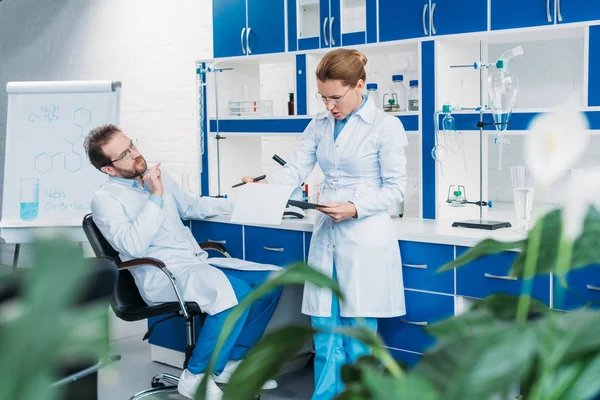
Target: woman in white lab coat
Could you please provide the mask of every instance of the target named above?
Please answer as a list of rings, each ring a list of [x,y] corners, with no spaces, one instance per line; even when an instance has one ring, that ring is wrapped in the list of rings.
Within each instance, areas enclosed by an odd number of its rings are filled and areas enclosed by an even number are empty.
[[[378,317],[397,317],[405,314],[404,292],[399,247],[395,230],[387,210],[393,205],[403,200],[407,181],[405,149],[408,139],[399,118],[387,114],[362,93],[366,79],[365,66],[368,59],[356,50],[338,49],[325,54],[316,71],[318,97],[324,102],[327,112],[320,113],[310,122],[303,134],[300,147],[281,171],[267,176],[265,183],[299,186],[309,176],[317,161],[324,174],[320,203],[315,221],[308,259],[310,265],[337,280],[346,299],[340,304],[329,289],[320,289],[309,284],[305,285],[302,312],[310,316],[314,328],[327,331],[336,327],[357,325],[354,317],[364,317],[369,328],[376,332]],[[312,399],[331,399],[343,390],[340,372],[342,364],[355,362],[360,356],[368,353],[368,349],[357,341],[332,333],[320,333],[315,336],[315,391]],[[244,182],[252,182],[252,177],[243,177]]]

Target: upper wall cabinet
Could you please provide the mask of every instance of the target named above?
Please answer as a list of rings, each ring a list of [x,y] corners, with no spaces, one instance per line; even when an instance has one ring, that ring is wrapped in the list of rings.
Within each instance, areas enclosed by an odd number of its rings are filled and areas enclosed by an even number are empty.
[[[307,50],[372,43],[377,41],[377,0],[288,0],[288,20],[289,50]]]
[[[495,30],[539,26],[566,23],[589,21],[600,19],[600,7],[596,0],[491,0],[491,29]]]
[[[379,0],[379,41],[390,41],[429,36],[430,7],[429,0],[407,0],[403,1],[393,0]]]
[[[285,0],[213,0],[213,32],[214,58],[285,52]]]
[[[380,41],[389,41],[440,35],[474,32],[482,32],[487,30],[487,1],[477,0],[463,0],[459,2],[454,0],[406,0],[402,1],[394,0],[379,0],[379,19]]]
[[[477,0],[463,0],[459,1],[451,0],[431,0],[431,27],[430,31],[431,35],[443,35],[487,31],[487,18],[488,14],[487,1]]]

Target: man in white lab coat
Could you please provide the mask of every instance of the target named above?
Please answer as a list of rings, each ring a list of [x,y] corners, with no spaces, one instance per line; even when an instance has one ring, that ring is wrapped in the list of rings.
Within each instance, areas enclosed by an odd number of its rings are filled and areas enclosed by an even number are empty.
[[[160,163],[150,168],[132,140],[114,125],[103,125],[89,132],[84,145],[91,164],[108,175],[108,179],[100,186],[91,203],[92,216],[101,233],[118,252],[123,261],[143,257],[153,257],[161,260],[175,276],[183,293],[185,301],[197,303],[202,310],[208,314],[187,369],[183,371],[178,388],[181,395],[192,398],[198,387],[225,319],[233,307],[265,280],[272,271],[280,267],[224,258],[208,259],[207,253],[200,248],[190,231],[182,222],[181,218],[202,219],[206,217],[230,213],[232,208],[229,200],[194,196],[185,193],[160,167]],[[214,383],[225,383],[247,352],[261,337],[278,303],[282,288],[257,301],[244,316],[226,343],[215,367],[215,376],[210,377],[206,399],[222,399],[222,390]],[[178,301],[168,278],[157,268],[145,266],[131,270],[141,295],[148,304]],[[276,387],[275,381],[268,381],[265,388]]]

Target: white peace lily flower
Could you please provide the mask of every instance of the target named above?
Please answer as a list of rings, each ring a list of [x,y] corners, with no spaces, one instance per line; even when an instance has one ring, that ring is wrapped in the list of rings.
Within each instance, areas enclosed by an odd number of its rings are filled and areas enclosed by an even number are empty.
[[[567,240],[574,241],[581,235],[586,217],[590,206],[597,204],[600,196],[600,168],[596,167],[594,168],[573,170],[571,176],[567,182],[564,201],[564,206],[561,214],[563,234]]]
[[[566,105],[555,112],[542,114],[536,117],[530,125],[525,142],[525,156],[527,165],[538,184],[547,187],[556,181],[573,165],[577,162],[586,149],[590,141],[589,126],[587,119],[583,113],[579,112],[571,105]]]

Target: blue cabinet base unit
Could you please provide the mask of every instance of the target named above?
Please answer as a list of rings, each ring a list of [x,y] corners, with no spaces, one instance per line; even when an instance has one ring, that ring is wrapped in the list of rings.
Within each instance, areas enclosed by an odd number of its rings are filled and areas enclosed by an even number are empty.
[[[563,287],[557,277],[553,275],[553,308],[566,311],[587,306],[594,308],[600,308],[600,266],[593,266],[570,271],[567,275],[567,284],[568,288]]]
[[[454,271],[447,271],[443,273],[438,273],[437,270],[454,259],[454,246],[415,242],[400,241],[400,247],[402,259],[402,268],[405,288],[424,290],[449,294],[454,294]]]
[[[405,290],[406,307],[407,311],[406,316],[391,318],[382,318],[378,319],[378,326],[379,333],[388,347],[415,352],[422,353],[433,345],[435,341],[434,337],[425,332],[424,327],[434,322],[454,316],[454,296],[450,296],[427,293],[409,290]]]
[[[246,260],[259,263],[276,265],[284,267],[293,263],[304,260],[303,232],[297,231],[290,231],[267,228],[245,226],[245,242]]]
[[[186,342],[186,323],[184,318],[180,317],[176,317],[162,322],[156,325],[152,334],[148,340],[150,344],[182,352],[185,352]],[[200,333],[202,325],[198,317],[195,317],[195,324],[196,330],[195,334],[197,339]],[[165,316],[160,316],[156,317],[152,317],[148,319],[148,328],[158,321],[165,318]]]
[[[519,253],[513,252],[505,252],[497,254],[485,256],[466,265],[456,269],[456,295],[477,298],[483,298],[495,293],[502,293],[516,295],[520,294],[523,283],[523,279],[517,279],[508,275],[511,266]],[[550,304],[550,278],[548,274],[535,276],[532,283],[532,297],[537,299],[548,305]],[[469,248],[456,246],[456,256],[458,257],[465,252]]]
[[[242,226],[238,225],[193,220],[192,223],[192,233],[198,242],[211,242],[223,245],[227,248],[229,254],[234,258],[243,259],[243,241]]]

